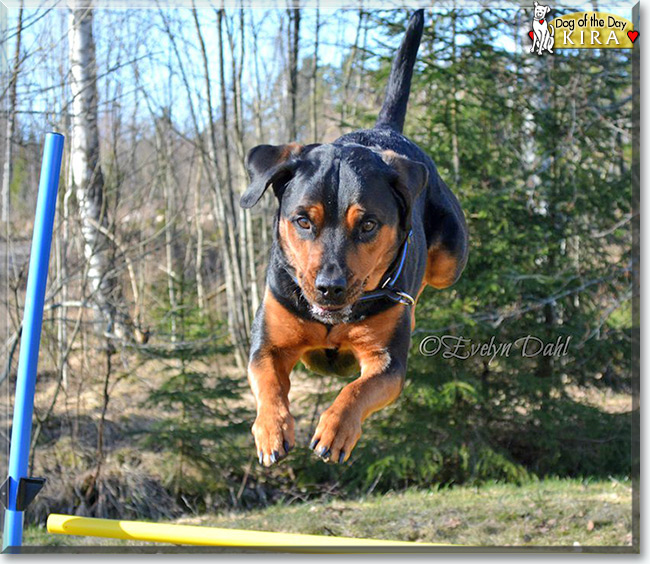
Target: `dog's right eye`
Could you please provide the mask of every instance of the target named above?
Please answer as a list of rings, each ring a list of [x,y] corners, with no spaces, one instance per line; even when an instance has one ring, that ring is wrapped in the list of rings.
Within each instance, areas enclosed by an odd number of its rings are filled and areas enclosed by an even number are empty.
[[[311,229],[311,222],[308,218],[304,217],[299,217],[293,221],[302,229],[307,230]]]

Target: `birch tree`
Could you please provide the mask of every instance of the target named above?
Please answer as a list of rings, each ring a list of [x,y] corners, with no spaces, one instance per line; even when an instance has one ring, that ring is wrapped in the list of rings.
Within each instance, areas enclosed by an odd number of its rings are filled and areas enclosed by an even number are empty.
[[[97,71],[93,33],[93,9],[76,7],[71,10],[69,32],[70,62],[70,87],[72,95],[72,128],[70,153],[71,167],[71,183],[78,202],[85,258],[88,263],[88,281],[91,287],[94,306],[104,328],[104,333],[122,338],[126,336],[126,317],[118,312],[118,304],[121,296],[111,249],[110,240],[107,236],[108,222],[104,189],[104,179],[100,164],[100,153],[98,123]]]
[[[311,103],[310,114],[312,141],[315,143],[319,141],[318,134],[318,114],[317,110],[318,94],[317,88],[318,74],[319,46],[320,18],[320,9],[317,1],[317,4],[315,13],[314,48],[312,66],[312,70],[310,78],[311,94]]]

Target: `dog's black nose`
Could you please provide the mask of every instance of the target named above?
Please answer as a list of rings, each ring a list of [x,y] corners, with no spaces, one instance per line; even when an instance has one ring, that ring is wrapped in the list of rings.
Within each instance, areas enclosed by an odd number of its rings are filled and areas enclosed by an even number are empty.
[[[316,279],[316,288],[319,298],[328,303],[335,304],[340,304],[344,301],[346,286],[346,279],[343,277],[332,278],[319,274]]]

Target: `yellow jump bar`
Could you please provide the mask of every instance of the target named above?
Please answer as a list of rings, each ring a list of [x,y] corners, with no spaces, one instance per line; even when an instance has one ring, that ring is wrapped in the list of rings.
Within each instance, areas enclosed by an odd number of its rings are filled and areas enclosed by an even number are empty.
[[[71,535],[88,536],[152,542],[159,542],[183,545],[259,548],[273,549],[314,548],[375,548],[379,547],[390,548],[449,546],[437,544],[367,539],[257,531],[182,525],[164,524],[137,521],[115,520],[81,517],[58,514],[49,514],[47,521],[47,529],[50,533]]]

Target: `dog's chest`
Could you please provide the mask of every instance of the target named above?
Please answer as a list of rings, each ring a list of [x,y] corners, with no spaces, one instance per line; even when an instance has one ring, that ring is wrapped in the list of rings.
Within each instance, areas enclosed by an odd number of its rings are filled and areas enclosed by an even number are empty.
[[[336,325],[326,330],[312,346],[325,348],[350,349],[358,352],[385,349],[388,345],[403,313],[403,306],[397,305],[387,310],[356,323]]]
[[[345,323],[328,327],[319,323],[293,318],[290,323],[285,323],[281,332],[279,327],[271,333],[277,337],[283,334],[284,338],[276,340],[276,345],[307,350],[314,349],[368,350],[385,348],[389,342],[403,313],[403,306],[397,305],[379,314],[354,323]]]

